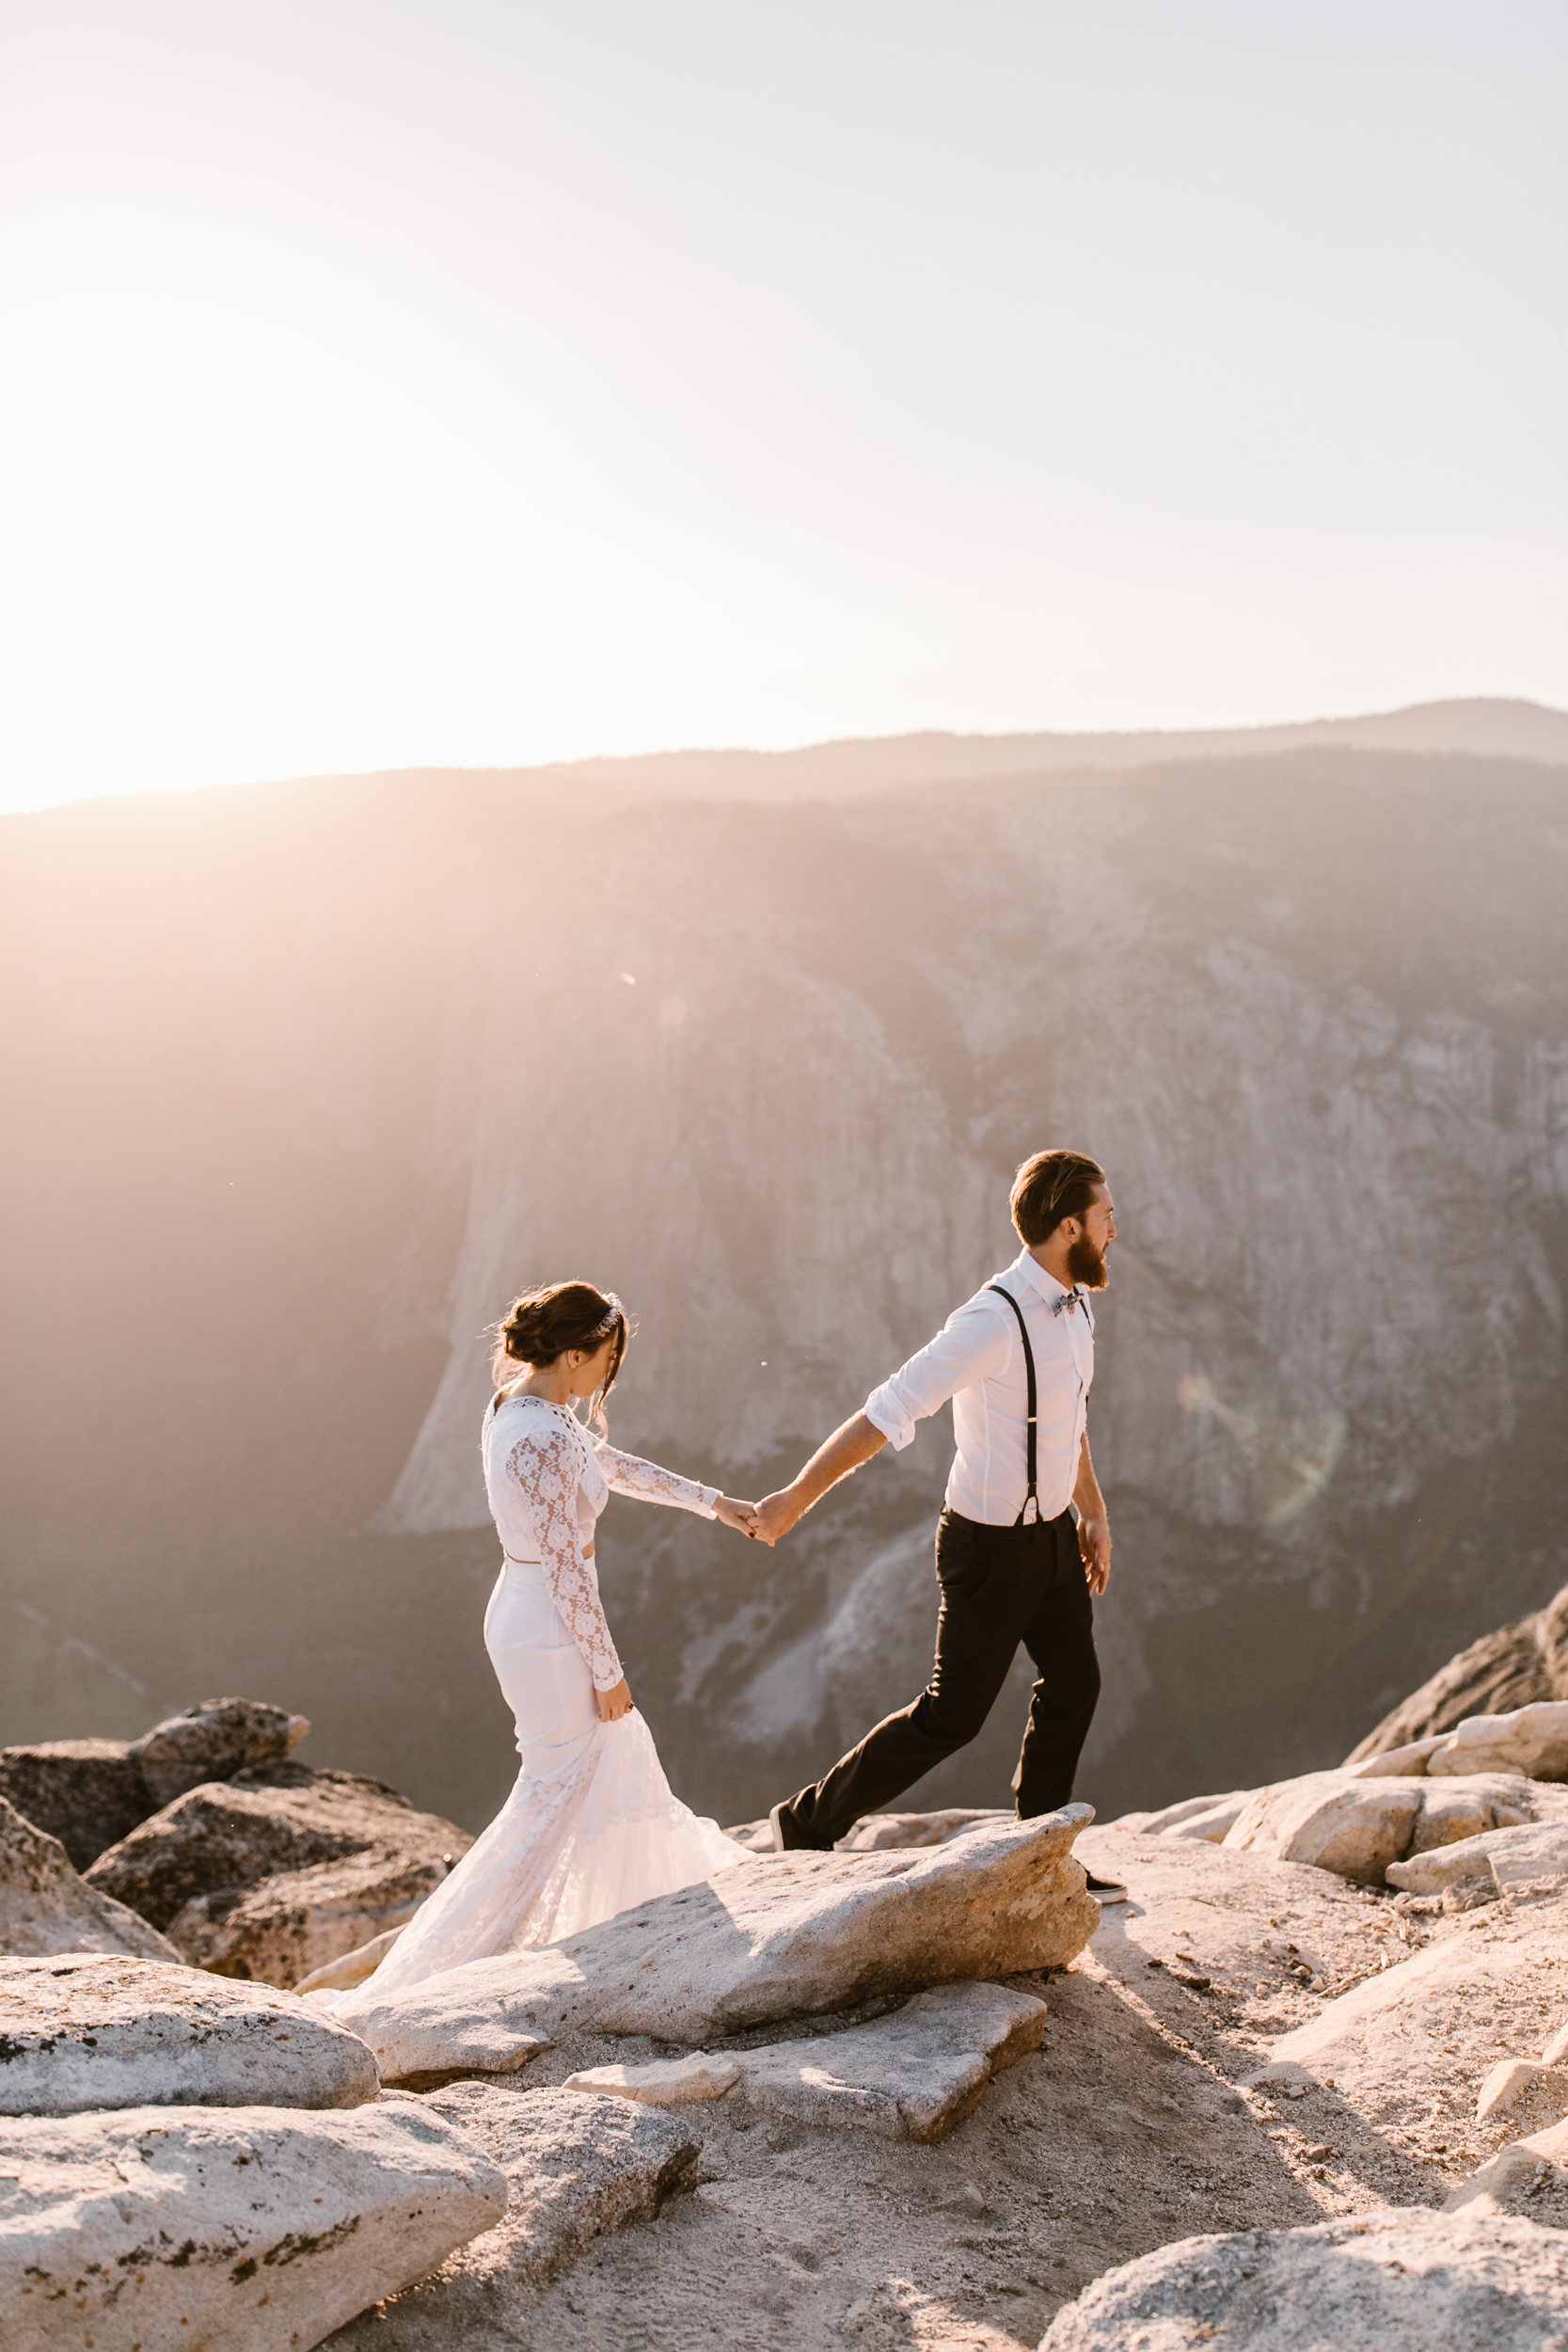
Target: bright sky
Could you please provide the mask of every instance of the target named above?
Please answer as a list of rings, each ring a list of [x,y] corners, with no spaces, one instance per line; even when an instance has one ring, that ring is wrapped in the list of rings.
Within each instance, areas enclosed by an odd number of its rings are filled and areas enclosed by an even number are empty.
[[[1568,703],[1567,9],[1557,0],[47,0],[0,10],[0,805],[216,779],[908,731],[1255,723],[1482,691]]]

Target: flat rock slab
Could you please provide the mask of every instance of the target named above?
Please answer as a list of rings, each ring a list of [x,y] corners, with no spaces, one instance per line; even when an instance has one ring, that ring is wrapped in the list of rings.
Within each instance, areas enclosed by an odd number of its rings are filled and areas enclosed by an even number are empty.
[[[71,1951],[131,1955],[177,1963],[181,1957],[169,1942],[133,1910],[108,1895],[88,1885],[76,1872],[63,1846],[26,1819],[9,1803],[0,1796],[0,1952],[17,1956],[40,1956]]]
[[[395,1789],[368,1777],[282,1763],[189,1789],[98,1858],[87,1883],[132,1908],[166,1933],[181,1958],[217,1973],[288,1987],[383,1932],[403,1926],[473,1841],[454,1824],[416,1811]]]
[[[238,1984],[182,1966],[129,1958],[76,1955],[0,1959],[0,2113],[61,2115],[157,2105],[347,2109],[375,2100],[379,2087],[374,2060],[368,2048],[338,2022],[284,1992]]]
[[[1249,1788],[1182,1801],[1154,1812],[1129,1814],[1110,1825],[1123,1832],[1220,1843],[1258,1792]]]
[[[1212,2340],[1227,2352],[1435,2352],[1436,2347],[1464,2347],[1465,2352],[1552,2352],[1568,2340],[1568,2235],[1515,2218],[1452,2216],[1412,2208],[1294,2230],[1189,2238],[1104,2274],[1055,2317],[1039,2352],[1180,2352]]]
[[[347,1990],[362,1982],[372,1975],[404,1931],[393,1927],[362,1945],[312,1971],[293,1988],[297,1992]]]
[[[669,2198],[694,2185],[702,2140],[680,2122],[624,2099],[558,2090],[520,2090],[466,2081],[406,2103],[448,2121],[502,2169],[511,2188],[506,2218],[451,2257],[436,2275],[340,2331],[335,2345],[373,2347],[373,2352],[449,2352],[468,2341],[504,2341],[507,2317],[532,2301],[601,2235],[632,2223],[653,2220]]]
[[[913,1996],[895,2013],[843,2030],[713,2057],[699,2052],[682,2059],[586,2070],[568,2078],[567,2090],[602,2091],[660,2106],[734,2095],[744,2103],[816,2124],[867,2128],[887,2138],[931,2142],[941,2139],[977,2105],[990,2077],[1037,2047],[1047,2021],[1046,2002],[993,1983],[942,1987]]]
[[[981,1826],[933,1849],[857,1854],[795,1852],[724,1872],[713,1881],[644,1905],[558,1946],[471,1963],[378,2002],[374,1980],[332,1998],[336,2013],[374,2050],[385,2080],[502,2068],[569,2030],[637,2035],[690,2045],[792,2016],[845,2009],[869,1997],[1065,1966],[1086,1946],[1101,1919],[1070,1847],[1093,1812],[1080,1804],[1037,1820]]]
[[[0,2341],[8,2352],[45,2352],[90,2344],[99,2352],[160,2352],[177,2344],[235,2352],[306,2352],[355,2313],[411,2282],[503,2215],[506,2175],[447,2118],[403,2100],[329,2116],[261,2107],[172,2113],[167,2107],[0,2123]]]
[[[992,2074],[1009,2067],[1038,2045],[1048,2018],[1046,2002],[997,1984],[946,1986],[917,1994],[893,2014],[832,2034],[736,2053],[741,2074],[736,2093],[752,2105],[818,2124],[867,2128],[887,2138],[932,2142],[942,2139],[978,2104]]]
[[[639,2065],[610,2064],[576,2072],[567,2077],[563,2088],[586,2093],[613,2095],[658,2108],[719,2100],[740,2081],[741,2068],[735,2057],[713,2056],[701,2050],[674,2059],[657,2060]]]
[[[834,1846],[838,1851],[867,1851],[939,1845],[978,1824],[1016,1820],[1016,1813],[1002,1808],[947,1808],[933,1812],[865,1815]],[[775,1851],[770,1820],[766,1818],[727,1827],[723,1833],[752,1851],[771,1854]]]

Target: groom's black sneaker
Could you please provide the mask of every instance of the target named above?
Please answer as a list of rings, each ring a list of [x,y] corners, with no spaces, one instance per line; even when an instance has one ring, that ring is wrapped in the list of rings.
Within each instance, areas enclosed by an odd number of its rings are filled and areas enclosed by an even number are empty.
[[[1121,1883],[1101,1879],[1086,1871],[1085,1876],[1085,1891],[1103,1904],[1114,1904],[1127,1899],[1127,1887]]]
[[[832,1851],[831,1840],[827,1845],[806,1835],[796,1820],[789,1802],[782,1802],[770,1808],[769,1819],[773,1851],[780,1852],[799,1850],[807,1851]]]

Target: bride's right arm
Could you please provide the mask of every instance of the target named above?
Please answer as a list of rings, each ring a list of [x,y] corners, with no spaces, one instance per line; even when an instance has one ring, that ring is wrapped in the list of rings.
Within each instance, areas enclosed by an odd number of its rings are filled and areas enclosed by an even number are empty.
[[[558,1426],[526,1434],[514,1446],[506,1459],[506,1473],[523,1497],[537,1541],[546,1581],[557,1610],[591,1670],[596,1692],[615,1690],[625,1677],[596,1591],[596,1581],[582,1556],[576,1504],[581,1455],[569,1434]]]

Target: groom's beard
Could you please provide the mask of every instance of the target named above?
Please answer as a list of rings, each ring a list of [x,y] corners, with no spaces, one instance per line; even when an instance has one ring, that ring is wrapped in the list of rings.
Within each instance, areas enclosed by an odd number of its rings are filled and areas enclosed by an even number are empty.
[[[1108,1287],[1108,1272],[1105,1255],[1085,1233],[1069,1246],[1068,1270],[1073,1283],[1082,1283],[1087,1290],[1100,1291]]]

